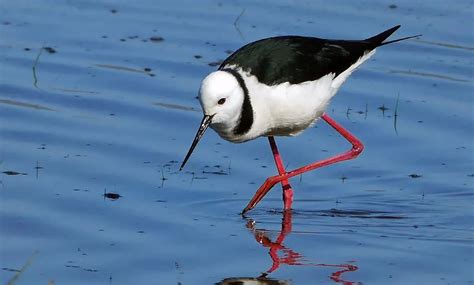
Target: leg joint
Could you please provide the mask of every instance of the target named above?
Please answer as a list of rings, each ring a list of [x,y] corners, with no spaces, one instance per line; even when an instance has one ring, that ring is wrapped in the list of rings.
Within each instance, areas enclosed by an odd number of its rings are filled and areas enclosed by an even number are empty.
[[[364,150],[364,146],[361,142],[357,142],[359,143],[353,144],[353,146],[351,152],[356,156],[357,156]]]

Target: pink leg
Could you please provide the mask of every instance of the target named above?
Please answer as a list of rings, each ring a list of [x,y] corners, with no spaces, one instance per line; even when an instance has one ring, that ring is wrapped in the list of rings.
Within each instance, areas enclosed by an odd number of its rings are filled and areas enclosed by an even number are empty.
[[[284,210],[288,210],[292,208],[291,207],[293,200],[293,191],[289,183],[288,179],[282,179],[281,182],[283,192]],[[272,151],[277,168],[280,175],[282,175],[286,173],[285,167],[284,166],[279,152],[273,136],[269,136],[268,138]]]
[[[363,151],[363,144],[359,140],[326,114],[324,114],[320,117],[330,125],[352,144],[352,148],[345,152],[329,158],[316,162],[307,165],[288,172],[267,178],[257,191],[254,196],[245,208],[242,213],[244,213],[254,208],[257,204],[269,191],[276,183],[281,182],[297,175],[338,162],[355,158]]]

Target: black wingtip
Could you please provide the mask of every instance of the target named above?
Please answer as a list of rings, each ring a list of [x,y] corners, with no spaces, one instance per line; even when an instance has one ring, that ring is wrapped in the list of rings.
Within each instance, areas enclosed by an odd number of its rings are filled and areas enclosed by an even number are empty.
[[[385,40],[392,34],[401,27],[401,25],[397,25],[383,32],[372,37],[366,39],[366,41],[370,42],[377,46],[384,44],[386,44],[382,42]]]
[[[388,41],[384,41],[397,30],[401,27],[401,25],[397,25],[377,35],[370,38],[366,39],[366,41],[371,42],[374,46],[374,48],[377,47],[397,42],[419,37],[422,36],[421,34],[412,36],[405,37],[393,40]]]

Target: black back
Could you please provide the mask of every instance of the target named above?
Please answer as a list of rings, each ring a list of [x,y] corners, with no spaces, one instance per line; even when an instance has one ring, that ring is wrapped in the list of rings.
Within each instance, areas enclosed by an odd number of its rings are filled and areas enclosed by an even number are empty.
[[[242,47],[232,54],[223,62],[219,68],[221,70],[233,65],[257,77],[260,82],[269,85],[274,85],[286,82],[296,84],[307,81],[312,81],[320,78],[330,73],[338,75],[348,68],[367,52],[374,49],[379,46],[385,44],[382,42],[401,26],[396,26],[373,37],[363,40],[330,40],[311,37],[293,36],[282,36],[263,39],[246,45]]]

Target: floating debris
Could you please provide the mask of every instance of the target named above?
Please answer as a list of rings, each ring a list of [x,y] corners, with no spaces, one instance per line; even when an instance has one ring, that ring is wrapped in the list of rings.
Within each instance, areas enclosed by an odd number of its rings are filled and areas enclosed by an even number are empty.
[[[222,60],[218,60],[218,61],[208,63],[209,66],[213,67],[221,65],[222,61],[223,62]]]
[[[140,73],[144,74],[148,74],[149,73],[141,69],[134,68],[123,66],[114,65],[106,64],[96,64],[95,66],[103,68],[106,68],[121,71],[126,71]]]
[[[104,188],[104,195],[103,193],[104,198],[107,198],[114,201],[120,198],[121,197],[123,197],[119,194],[111,192],[107,192],[106,188],[105,190]]]
[[[12,272],[22,272],[20,270],[11,268],[4,267],[0,269],[3,269],[1,270]]]
[[[160,36],[153,36],[149,38],[150,41],[155,42],[160,42],[164,41],[164,38]]]
[[[222,170],[220,171],[205,171],[201,172],[204,174],[208,174],[223,175],[228,175],[228,173],[227,173]],[[196,177],[195,179],[197,179]]]
[[[419,178],[423,176],[418,174],[413,173],[413,174],[408,175],[409,177],[414,178]]]
[[[50,47],[43,47],[44,50],[51,54],[53,54],[57,52],[54,48]]]
[[[6,174],[7,175],[13,176],[18,175],[27,175],[27,173],[23,173],[14,171],[3,171],[2,173]]]
[[[156,102],[152,104],[155,105],[166,108],[180,110],[187,111],[191,111],[198,112],[200,111],[194,108],[195,107],[191,107],[175,104],[166,103],[160,102]]]
[[[53,109],[49,108],[45,106],[40,106],[42,105],[28,103],[14,100],[6,99],[0,99],[0,103],[3,104],[7,104],[19,107],[23,107],[30,108],[38,110],[52,111],[56,111]]]
[[[408,75],[417,76],[428,78],[440,79],[458,82],[470,82],[470,80],[466,78],[459,78],[446,75],[442,74],[433,73],[421,72],[409,70],[392,70],[389,72],[396,74]]]
[[[385,106],[384,104],[377,109],[382,110],[380,111],[384,112],[390,109],[386,107]]]

